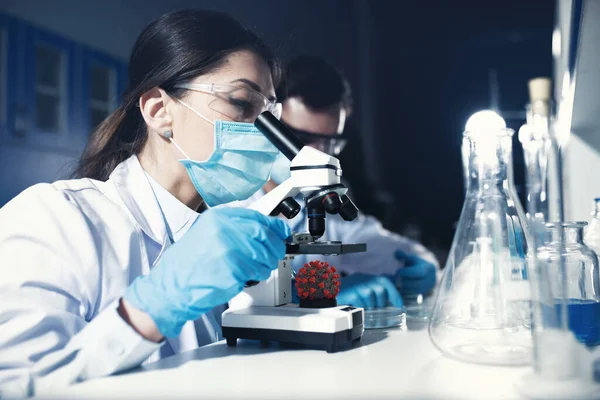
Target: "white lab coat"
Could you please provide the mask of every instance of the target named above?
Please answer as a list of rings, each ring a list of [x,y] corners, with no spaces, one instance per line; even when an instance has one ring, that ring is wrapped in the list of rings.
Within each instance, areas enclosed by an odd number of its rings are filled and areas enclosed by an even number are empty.
[[[400,249],[406,253],[413,254],[439,267],[438,262],[434,254],[417,242],[385,229],[377,219],[359,212],[358,217],[352,221],[345,221],[338,215],[327,214],[325,234],[320,240],[327,241],[340,241],[344,243],[367,243],[367,252],[348,254],[336,256],[305,255],[296,256],[293,262],[293,267],[297,270],[309,261],[316,260],[326,261],[335,266],[342,271],[352,274],[357,272],[376,275],[388,274],[393,275],[402,265],[394,256],[395,250]],[[301,197],[295,198],[302,205],[302,211],[293,219],[287,220],[293,232],[298,233],[308,232],[307,210]],[[226,206],[246,207],[265,195],[262,189],[246,201],[230,203]]]
[[[161,344],[146,341],[117,314],[116,306],[129,284],[138,276],[149,273],[152,263],[149,259],[148,240],[153,241],[161,254],[170,243],[166,230],[165,220],[146,176],[137,158],[133,156],[118,166],[106,182],[85,179],[61,181],[50,184],[38,184],[24,191],[0,210],[0,397],[17,397],[45,392],[53,388],[131,368],[149,359],[159,359]],[[199,330],[211,331],[210,321],[204,317],[195,323]],[[189,322],[184,329],[189,334],[195,330],[194,322]],[[172,348],[177,352],[180,347],[190,348],[174,340]]]

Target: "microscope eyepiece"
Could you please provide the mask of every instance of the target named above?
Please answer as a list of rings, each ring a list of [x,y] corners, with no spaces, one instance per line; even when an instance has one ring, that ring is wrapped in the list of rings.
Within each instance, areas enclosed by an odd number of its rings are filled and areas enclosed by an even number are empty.
[[[281,122],[271,113],[269,111],[265,111],[258,116],[254,123],[255,127],[262,132],[264,136],[268,138],[271,143],[276,147],[291,161],[305,145]]]

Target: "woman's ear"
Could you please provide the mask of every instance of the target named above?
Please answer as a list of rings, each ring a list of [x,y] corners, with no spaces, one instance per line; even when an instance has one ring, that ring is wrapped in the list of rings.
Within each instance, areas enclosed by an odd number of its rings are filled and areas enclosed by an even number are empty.
[[[142,95],[139,100],[140,111],[147,125],[152,131],[162,135],[164,132],[171,131],[173,119],[169,111],[168,105],[172,100],[162,88],[155,87]]]

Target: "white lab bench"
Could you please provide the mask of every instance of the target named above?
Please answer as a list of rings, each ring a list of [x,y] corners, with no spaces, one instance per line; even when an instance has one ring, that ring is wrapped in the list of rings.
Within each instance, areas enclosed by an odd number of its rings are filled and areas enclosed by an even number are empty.
[[[360,343],[347,350],[331,354],[318,350],[283,347],[274,344],[265,347],[254,341],[238,341],[238,347],[227,347],[224,341],[168,358],[128,373],[84,382],[53,394],[52,398],[99,398],[141,398],[174,399],[178,398],[217,399],[243,398],[250,399],[337,399],[375,399],[379,398],[410,399],[520,399],[513,386],[531,369],[524,367],[492,367],[468,364],[445,358],[431,343],[424,324],[409,323],[409,329],[366,330]]]

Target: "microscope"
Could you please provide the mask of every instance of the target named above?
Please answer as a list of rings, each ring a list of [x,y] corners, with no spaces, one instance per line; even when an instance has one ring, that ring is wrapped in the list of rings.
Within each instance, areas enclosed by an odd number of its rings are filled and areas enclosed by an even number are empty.
[[[286,245],[286,255],[267,280],[259,282],[248,282],[243,292],[230,301],[228,309],[222,315],[222,332],[229,346],[235,346],[238,339],[255,339],[264,343],[273,341],[324,347],[330,353],[362,338],[364,317],[363,309],[345,305],[322,308],[310,308],[291,303],[293,269],[290,263],[297,254],[334,255],[366,251],[366,243],[348,244],[337,241],[319,241],[325,231],[326,214],[339,214],[344,220],[351,221],[358,217],[358,209],[347,195],[347,188],[339,181],[342,174],[339,159],[305,145],[282,123],[268,111],[261,114],[255,122],[255,126],[291,161],[291,177],[248,207],[266,215],[275,216],[282,214],[289,219],[293,218],[302,210],[295,198],[298,194],[304,198],[308,219],[308,233],[294,233],[291,242]]]

